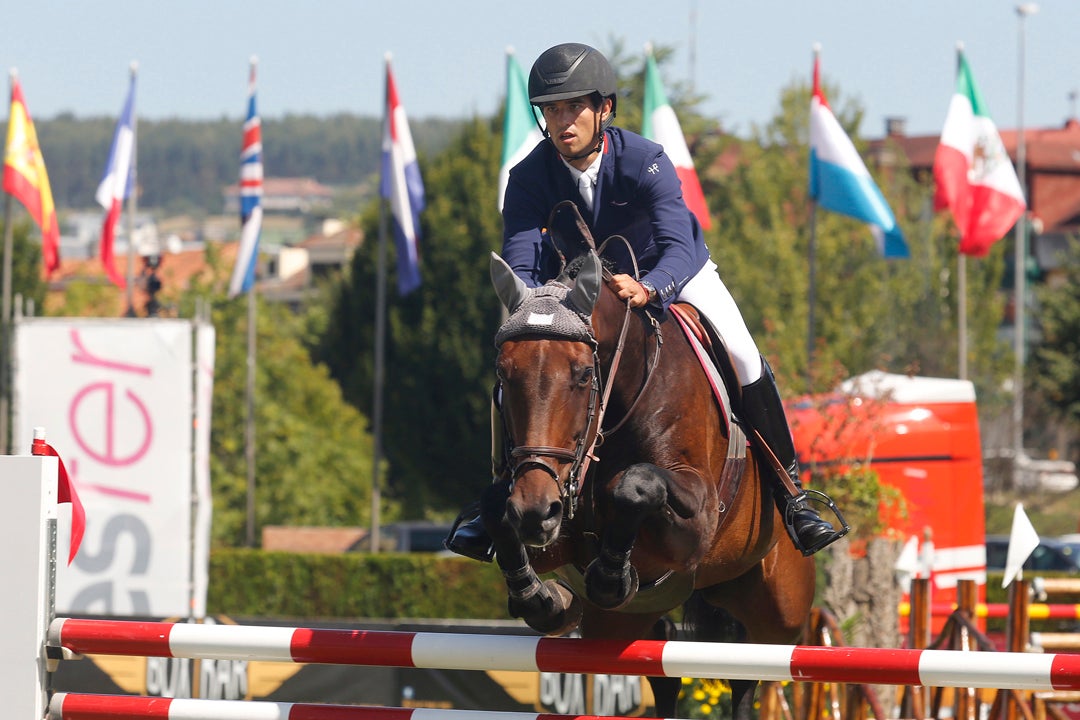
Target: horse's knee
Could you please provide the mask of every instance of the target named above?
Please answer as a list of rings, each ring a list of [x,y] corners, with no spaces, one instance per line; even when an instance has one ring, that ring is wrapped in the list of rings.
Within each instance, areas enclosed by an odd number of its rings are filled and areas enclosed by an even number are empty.
[[[613,490],[612,499],[615,510],[620,513],[640,513],[655,510],[663,506],[667,498],[667,484],[659,468],[650,464],[638,464],[630,467],[623,473]]]
[[[497,525],[501,520],[504,513],[509,495],[509,488],[508,483],[495,483],[485,488],[481,495],[480,500],[481,515],[486,526]]]

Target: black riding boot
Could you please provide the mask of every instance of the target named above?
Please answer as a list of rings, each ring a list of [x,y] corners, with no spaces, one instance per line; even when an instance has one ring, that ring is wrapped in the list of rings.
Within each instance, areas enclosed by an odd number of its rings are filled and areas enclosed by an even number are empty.
[[[494,556],[494,549],[491,538],[484,527],[480,513],[480,501],[475,501],[463,509],[453,524],[448,536],[444,540],[444,546],[453,553],[484,562],[491,562]],[[504,434],[501,413],[494,396],[491,407],[491,417],[493,484],[503,481],[506,467]]]
[[[783,467],[795,488],[794,493],[781,478],[774,478],[774,499],[784,519],[787,530],[795,546],[805,555],[811,555],[847,534],[847,525],[838,531],[813,508],[800,481],[797,456],[781,399],[771,369],[763,357],[761,378],[742,389],[742,407],[745,420],[752,426]]]

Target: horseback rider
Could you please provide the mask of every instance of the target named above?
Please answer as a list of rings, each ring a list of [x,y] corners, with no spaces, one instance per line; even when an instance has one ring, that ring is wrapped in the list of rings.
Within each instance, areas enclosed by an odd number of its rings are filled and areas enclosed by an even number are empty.
[[[676,300],[691,303],[711,322],[726,343],[741,382],[742,419],[748,423],[786,471],[787,479],[762,472],[763,482],[768,482],[795,546],[808,556],[843,536],[811,506],[799,480],[799,469],[793,441],[773,374],[758,349],[733,298],[721,280],[704,241],[702,229],[686,205],[674,166],[660,145],[612,124],[616,111],[616,76],[606,57],[590,46],[567,42],[548,49],[533,64],[528,83],[529,101],[541,111],[546,127],[541,128],[545,137],[510,173],[503,206],[504,236],[502,258],[527,285],[534,288],[556,277],[560,269],[559,257],[543,233],[551,210],[561,201],[573,200],[596,238],[622,234],[633,248],[642,277],[634,279],[631,255],[622,245],[604,253],[617,267],[609,285],[632,309],[647,306],[666,307]],[[460,515],[445,543],[449,550],[475,559],[491,560],[491,542],[474,508]],[[508,479],[497,387],[492,406],[493,469],[497,483]]]

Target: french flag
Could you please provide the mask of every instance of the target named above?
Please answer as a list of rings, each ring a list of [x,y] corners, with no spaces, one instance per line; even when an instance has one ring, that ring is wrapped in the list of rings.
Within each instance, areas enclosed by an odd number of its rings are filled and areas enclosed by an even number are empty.
[[[908,247],[892,212],[851,141],[833,114],[821,89],[818,52],[815,48],[813,71],[813,92],[810,115],[810,156],[809,195],[823,208],[852,217],[872,225],[879,251],[885,258],[906,258],[910,256]]]
[[[115,229],[121,213],[124,200],[130,195],[134,187],[133,161],[135,148],[134,115],[135,85],[135,73],[133,69],[131,76],[129,91],[123,110],[114,134],[107,167],[95,195],[96,200],[106,211],[101,235],[100,254],[107,276],[117,287],[124,288],[126,284],[124,279],[114,266],[114,249]]]
[[[400,102],[388,55],[386,59],[386,108],[382,146],[382,158],[380,196],[389,201],[393,221],[397,260],[397,277],[399,294],[405,296],[420,286],[419,215],[424,207],[424,190],[414,147],[405,112]]]
[[[248,109],[243,128],[243,139],[240,160],[240,195],[241,235],[237,258],[231,275],[228,294],[230,298],[250,291],[254,284],[263,211],[261,205],[263,190],[263,175],[261,129],[261,119],[257,112],[256,99],[256,73],[257,59],[252,57],[250,67]]]

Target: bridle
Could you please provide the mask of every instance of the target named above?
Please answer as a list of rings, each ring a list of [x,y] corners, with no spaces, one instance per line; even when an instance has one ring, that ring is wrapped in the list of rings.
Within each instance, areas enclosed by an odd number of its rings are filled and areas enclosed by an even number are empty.
[[[560,489],[560,494],[568,519],[573,519],[579,497],[591,463],[598,460],[596,449],[602,445],[605,438],[615,433],[631,417],[641,398],[645,395],[660,359],[660,353],[663,342],[660,324],[652,312],[645,312],[653,329],[656,340],[652,363],[646,362],[645,379],[625,414],[614,427],[604,431],[603,424],[615,378],[624,351],[632,310],[627,304],[611,363],[607,383],[601,381],[601,369],[594,331],[589,327],[593,350],[593,370],[584,432],[579,435],[574,450],[552,446],[530,445],[516,446],[510,452],[510,458],[513,462],[510,474],[510,492],[521,474],[530,468],[538,468],[547,472]],[[566,483],[560,483],[558,469],[547,460],[550,458],[571,464]],[[628,242],[621,236],[613,236],[600,245],[600,253],[611,239],[620,238],[629,250],[636,278],[638,274],[636,258]],[[603,277],[605,282],[611,279],[611,272],[604,268]]]

